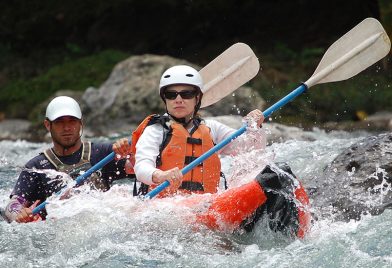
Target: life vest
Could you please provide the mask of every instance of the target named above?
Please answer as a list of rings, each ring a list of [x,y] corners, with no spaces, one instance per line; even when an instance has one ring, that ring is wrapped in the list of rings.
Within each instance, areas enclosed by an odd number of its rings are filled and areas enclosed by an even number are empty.
[[[52,163],[57,171],[65,173],[69,175],[70,177],[75,178],[92,167],[90,162],[91,152],[91,142],[83,142],[82,145],[83,149],[82,150],[82,154],[79,162],[75,164],[69,165],[62,162],[55,154],[52,148],[47,149],[43,153],[48,160]],[[99,172],[95,172],[89,177],[89,182],[95,189],[99,190],[106,191],[110,188],[108,184],[105,180],[101,178],[101,174]]]
[[[164,129],[164,133],[163,142],[159,149],[160,153],[157,158],[156,167],[162,170],[168,170],[172,168],[177,167],[181,169],[212,148],[214,145],[209,128],[199,118],[194,120],[194,127],[190,132],[182,125],[172,120],[168,116],[150,115],[144,120],[132,134],[132,155],[134,156],[136,152],[136,145],[138,140],[147,126],[158,123],[162,125]],[[197,193],[216,193],[219,185],[221,173],[221,164],[218,156],[216,153],[186,174],[184,176],[182,183],[179,188],[179,192],[186,193],[196,192]],[[146,185],[142,185],[140,193],[144,194],[149,190],[156,186],[151,186],[146,189]],[[131,162],[135,162],[134,157]]]

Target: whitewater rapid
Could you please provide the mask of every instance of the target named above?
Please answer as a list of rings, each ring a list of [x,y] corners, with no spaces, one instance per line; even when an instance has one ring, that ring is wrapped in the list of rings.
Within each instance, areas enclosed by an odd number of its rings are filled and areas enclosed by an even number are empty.
[[[392,267],[392,250],[390,246],[392,241],[392,213],[389,209],[379,216],[366,216],[361,221],[341,222],[334,222],[329,218],[318,218],[307,237],[302,240],[293,240],[269,231],[264,221],[259,222],[253,232],[248,234],[238,233],[234,234],[216,233],[194,223],[194,210],[175,205],[182,197],[145,201],[132,197],[132,181],[121,181],[106,193],[92,192],[86,191],[67,200],[55,200],[47,207],[50,217],[47,221],[28,224],[10,224],[0,220],[0,267],[351,267]],[[298,177],[306,179],[309,184],[304,187],[312,189],[312,178],[319,178],[324,168],[343,150],[365,136],[341,132],[329,134],[319,130],[313,130],[315,141],[299,141],[293,140],[268,146],[265,152],[252,151],[244,154],[239,158],[223,157],[223,168],[229,175],[229,182],[233,185],[242,181],[230,178],[232,172],[239,172],[238,165],[246,169],[254,162],[282,161],[287,162]],[[0,141],[0,207],[4,207],[20,171],[28,160],[50,146],[50,144],[40,143]],[[237,166],[233,169],[233,160]]]

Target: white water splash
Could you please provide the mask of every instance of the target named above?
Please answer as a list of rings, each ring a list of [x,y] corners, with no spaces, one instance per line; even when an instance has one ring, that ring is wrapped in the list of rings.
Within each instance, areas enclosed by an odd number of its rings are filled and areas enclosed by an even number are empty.
[[[53,199],[48,206],[50,217],[49,221],[26,224],[9,224],[0,221],[0,267],[349,267],[392,267],[392,261],[392,211],[388,210],[379,216],[368,216],[357,222],[335,222],[321,217],[314,225],[310,234],[303,240],[289,240],[274,233],[268,229],[263,221],[258,222],[254,232],[246,234],[228,234],[216,233],[191,223],[194,217],[194,209],[177,205],[184,200],[178,197],[164,201],[154,200],[146,202],[132,196],[132,182],[114,185],[110,191],[103,193],[83,189],[80,193],[66,200]],[[344,133],[329,135],[324,133],[312,132],[318,138],[314,141],[290,141],[269,146],[263,151],[248,152],[234,157],[226,157],[222,159],[224,169],[233,184],[244,182],[253,176],[246,176],[245,167],[256,169],[261,168],[265,159],[287,162],[297,176],[311,182],[316,178],[321,178],[322,170],[343,150],[358,140],[357,136],[350,136]],[[4,206],[22,168],[28,160],[46,148],[48,144],[38,144],[23,142],[0,142],[0,176],[0,206]],[[243,181],[238,177],[234,174],[244,174]],[[388,188],[379,188],[383,191]]]

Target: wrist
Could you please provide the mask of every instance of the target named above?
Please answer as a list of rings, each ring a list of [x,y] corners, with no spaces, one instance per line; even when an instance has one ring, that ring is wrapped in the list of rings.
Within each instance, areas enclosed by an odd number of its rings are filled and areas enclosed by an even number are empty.
[[[157,184],[160,183],[159,176],[159,174],[160,170],[155,170],[152,174],[152,179],[151,179],[153,184]]]

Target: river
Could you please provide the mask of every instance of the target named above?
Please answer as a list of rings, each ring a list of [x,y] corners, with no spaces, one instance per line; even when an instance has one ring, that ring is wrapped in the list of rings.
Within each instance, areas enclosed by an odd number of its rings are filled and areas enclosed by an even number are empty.
[[[379,216],[366,216],[361,221],[341,222],[334,222],[328,217],[319,217],[304,240],[286,238],[267,229],[263,221],[259,222],[253,232],[247,234],[239,233],[233,234],[217,233],[189,223],[194,216],[191,210],[173,205],[172,199],[143,201],[132,197],[132,182],[125,181],[117,184],[107,193],[90,192],[84,193],[63,201],[55,200],[47,207],[50,217],[47,221],[27,224],[10,224],[0,220],[0,267],[309,267],[392,267],[392,211],[388,210]],[[300,141],[292,140],[268,146],[264,154],[244,154],[240,159],[227,157],[223,159],[223,167],[228,174],[233,173],[233,161],[237,163],[253,162],[260,158],[287,162],[298,177],[304,179],[306,188],[313,188],[312,179],[322,176],[322,170],[343,150],[366,135],[341,132],[327,134],[319,130],[313,130],[315,141]],[[5,207],[9,195],[24,164],[51,144],[40,143],[0,141],[0,207]],[[313,213],[317,216],[318,210],[314,209]]]

